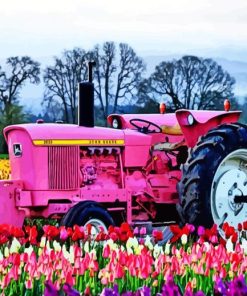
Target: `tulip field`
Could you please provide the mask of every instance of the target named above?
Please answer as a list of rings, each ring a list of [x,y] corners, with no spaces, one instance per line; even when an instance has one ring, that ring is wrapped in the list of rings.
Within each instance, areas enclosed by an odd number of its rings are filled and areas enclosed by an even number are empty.
[[[224,224],[225,240],[218,236],[216,226],[210,229],[196,228],[191,225],[185,225],[182,229],[175,225],[169,227],[174,236],[164,244],[162,232],[155,230],[150,234],[146,234],[146,228],[131,228],[126,222],[119,227],[110,226],[107,234],[102,231],[94,237],[91,234],[91,226],[67,228],[63,226],[46,225],[39,229],[34,225],[28,225],[21,229],[8,225],[0,225],[0,295],[51,295],[146,295],[247,295],[247,241],[246,237],[247,229],[247,222],[239,225],[237,233],[229,224]]]
[[[185,295],[190,296],[214,295],[218,296],[229,295],[247,295],[247,221],[238,225],[237,231],[226,223],[223,225],[224,239],[219,235],[216,225],[209,229],[186,224],[181,229],[176,225],[169,226],[171,234],[169,240],[163,237],[163,232],[155,230],[148,234],[145,227],[134,228],[124,222],[120,227],[110,226],[107,233],[102,230],[96,235],[91,235],[91,225],[84,227],[75,225],[72,229],[61,226],[34,224],[27,224],[22,228],[18,228],[4,224],[0,225],[0,295],[24,296],[35,295],[55,296],[62,295],[74,296],[83,295],[148,296],[152,295],[173,296]],[[8,179],[10,174],[9,163],[7,159],[0,159],[0,179]]]

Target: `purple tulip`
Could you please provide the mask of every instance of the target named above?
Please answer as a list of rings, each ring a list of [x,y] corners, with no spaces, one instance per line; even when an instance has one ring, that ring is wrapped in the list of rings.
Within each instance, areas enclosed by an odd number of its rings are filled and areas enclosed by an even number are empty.
[[[114,284],[113,290],[112,288],[104,288],[101,294],[99,295],[102,296],[120,296],[119,291],[118,293],[118,288],[117,284]]]
[[[205,234],[205,228],[203,226],[199,226],[197,230],[198,235],[201,236]]]
[[[188,230],[189,228],[190,233],[193,233],[195,230],[195,226],[192,224],[187,224]]]
[[[49,280],[45,282],[45,285],[44,296],[59,296],[59,291],[58,291],[50,280]]]
[[[140,296],[151,296],[151,289],[148,287],[145,286],[143,287],[139,290],[140,292]]]
[[[227,290],[225,285],[221,278],[217,278],[214,286],[214,295],[217,296],[225,295],[227,294]]]
[[[65,292],[67,296],[80,296],[80,293],[76,290],[72,288],[69,284],[65,283],[63,287],[63,291]]]
[[[171,276],[167,278],[166,284],[164,284],[162,290],[162,294],[160,295],[165,296],[181,296],[181,294],[178,287],[175,283],[173,278]]]
[[[205,296],[205,294],[201,291],[199,291],[195,293],[195,296]]]
[[[243,275],[240,275],[240,276],[236,278],[228,284],[228,289],[230,292],[230,293],[226,295],[231,296],[238,296],[247,295],[247,286]]]

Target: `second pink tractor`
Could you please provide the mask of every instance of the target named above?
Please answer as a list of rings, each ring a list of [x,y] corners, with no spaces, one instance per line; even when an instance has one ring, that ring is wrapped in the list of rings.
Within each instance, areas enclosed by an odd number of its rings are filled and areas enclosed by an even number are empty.
[[[240,111],[203,111],[179,110],[172,114],[131,114],[125,115],[113,114],[108,117],[109,128],[95,127],[93,115],[94,111],[93,102],[94,87],[91,81],[79,85],[79,124],[43,123],[13,125],[5,128],[4,133],[8,145],[11,168],[11,180],[0,181],[0,196],[1,200],[0,223],[9,223],[19,226],[23,224],[24,218],[51,217],[60,218],[60,223],[66,226],[91,224],[97,232],[102,226],[105,230],[111,224],[118,224],[125,220],[132,225],[149,223],[160,225],[166,221],[181,221],[209,227],[215,222],[220,229],[225,221],[235,227],[247,219],[247,127],[237,122],[240,115]]]

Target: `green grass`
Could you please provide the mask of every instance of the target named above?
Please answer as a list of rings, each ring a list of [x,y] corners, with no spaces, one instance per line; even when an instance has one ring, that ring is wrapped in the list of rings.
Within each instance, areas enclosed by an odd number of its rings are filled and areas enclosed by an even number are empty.
[[[9,159],[9,155],[7,154],[0,154],[0,159]]]

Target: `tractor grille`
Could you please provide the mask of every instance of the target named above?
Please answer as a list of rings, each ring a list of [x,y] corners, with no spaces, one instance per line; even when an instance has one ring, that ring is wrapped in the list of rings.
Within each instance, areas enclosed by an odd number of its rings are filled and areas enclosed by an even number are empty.
[[[63,146],[61,147],[48,147],[48,155],[49,185],[49,189],[61,190],[64,189],[74,189],[79,188],[79,147],[71,147]]]

